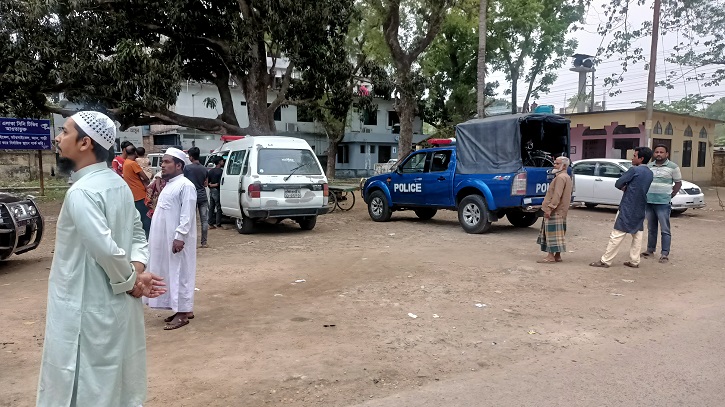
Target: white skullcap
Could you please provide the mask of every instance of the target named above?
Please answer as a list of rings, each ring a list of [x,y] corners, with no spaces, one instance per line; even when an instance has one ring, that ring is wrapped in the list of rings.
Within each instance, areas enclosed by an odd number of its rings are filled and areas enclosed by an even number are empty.
[[[165,151],[164,155],[169,155],[178,159],[182,161],[187,165],[191,163],[187,155],[183,151],[176,148],[170,147]]]
[[[116,127],[114,122],[109,117],[102,113],[93,111],[81,111],[71,116],[74,121],[88,136],[99,144],[103,148],[108,149],[114,144],[116,137]]]

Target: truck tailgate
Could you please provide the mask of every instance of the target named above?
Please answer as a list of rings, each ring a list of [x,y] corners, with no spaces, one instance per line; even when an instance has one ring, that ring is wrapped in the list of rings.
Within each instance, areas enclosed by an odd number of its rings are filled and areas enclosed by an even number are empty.
[[[553,168],[526,167],[527,177],[527,184],[526,197],[544,197],[548,188],[549,184],[555,175],[547,173]]]

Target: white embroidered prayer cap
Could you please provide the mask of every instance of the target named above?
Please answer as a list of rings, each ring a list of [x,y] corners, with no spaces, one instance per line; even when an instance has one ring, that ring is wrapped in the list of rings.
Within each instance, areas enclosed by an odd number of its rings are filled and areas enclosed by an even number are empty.
[[[114,144],[116,137],[116,127],[114,121],[104,114],[99,112],[91,111],[80,111],[71,116],[74,121],[88,136],[99,144],[103,148],[108,149]]]
[[[183,151],[173,147],[169,147],[164,153],[165,155],[169,155],[178,159],[182,161],[187,165],[191,164],[191,163],[186,153],[183,152]]]

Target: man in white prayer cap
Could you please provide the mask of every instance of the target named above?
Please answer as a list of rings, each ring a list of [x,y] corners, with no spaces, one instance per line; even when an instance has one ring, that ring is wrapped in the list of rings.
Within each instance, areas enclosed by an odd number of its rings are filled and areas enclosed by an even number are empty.
[[[106,161],[116,136],[115,124],[109,117],[99,112],[81,111],[68,118],[56,140],[60,156],[59,170],[67,173],[73,171],[73,184],[67,191],[57,222],[54,256],[49,277],[45,336],[37,396],[37,406],[140,406],[147,397],[146,350],[142,296],[157,297],[165,292],[161,278],[144,270],[148,260],[148,247],[138,212],[128,185],[107,166]]]
[[[150,298],[147,303],[151,308],[172,310],[174,314],[165,319],[165,330],[172,330],[180,328],[188,324],[190,319],[194,318],[193,309],[196,266],[196,225],[197,191],[193,183],[183,175],[184,166],[191,163],[183,151],[175,148],[170,148],[165,151],[161,164],[161,177],[168,181],[159,195],[152,219],[149,238],[150,254],[148,268],[164,278],[168,286],[167,293],[157,298]]]

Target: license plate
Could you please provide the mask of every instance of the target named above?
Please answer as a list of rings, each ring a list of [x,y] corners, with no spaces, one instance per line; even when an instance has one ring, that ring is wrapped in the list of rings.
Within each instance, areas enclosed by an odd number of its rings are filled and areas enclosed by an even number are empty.
[[[284,194],[284,198],[301,198],[301,193],[299,189],[285,189]]]

